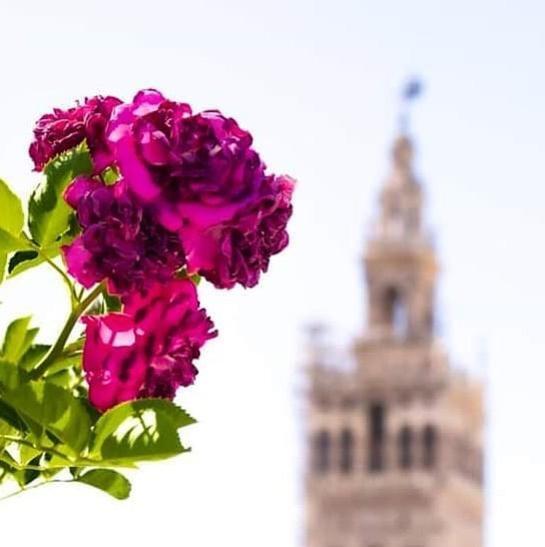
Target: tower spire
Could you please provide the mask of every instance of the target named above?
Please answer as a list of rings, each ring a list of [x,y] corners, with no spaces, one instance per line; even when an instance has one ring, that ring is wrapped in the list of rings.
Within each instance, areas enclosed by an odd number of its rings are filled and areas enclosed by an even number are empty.
[[[390,172],[385,181],[380,198],[380,210],[373,239],[404,242],[412,242],[423,237],[422,217],[422,190],[413,172],[413,143],[408,133],[410,104],[422,93],[422,82],[416,78],[412,78],[402,87],[398,134],[393,144]]]
[[[409,124],[410,106],[418,96],[419,97],[423,90],[423,85],[421,80],[417,77],[413,76],[407,80],[402,89],[399,119],[399,134],[404,135],[408,134]]]
[[[390,171],[385,180],[380,194],[379,211],[372,239],[391,242],[395,241],[408,243],[423,238],[422,214],[423,200],[422,189],[414,173],[413,166],[413,145],[411,139],[405,135],[400,135],[395,139],[392,150]]]
[[[400,131],[393,143],[390,171],[381,190],[378,213],[373,231],[365,252],[365,265],[368,287],[368,335],[396,342],[400,339],[429,339],[433,337],[434,298],[436,266],[435,254],[423,220],[423,190],[413,171],[413,143],[407,133],[408,105],[421,91],[421,83],[413,78],[405,85],[402,96],[404,103],[401,116]]]

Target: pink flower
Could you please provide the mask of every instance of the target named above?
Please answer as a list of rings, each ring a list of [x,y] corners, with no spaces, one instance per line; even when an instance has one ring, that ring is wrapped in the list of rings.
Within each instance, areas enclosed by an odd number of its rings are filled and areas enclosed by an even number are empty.
[[[108,140],[116,155],[119,168],[134,194],[143,202],[153,204],[159,220],[166,228],[175,231],[188,222],[198,221],[199,225],[210,226],[229,219],[243,206],[256,197],[256,193],[264,176],[264,167],[257,154],[251,147],[252,138],[249,133],[241,129],[233,119],[227,118],[217,111],[208,111],[193,116],[188,105],[167,100],[158,91],[146,90],[137,94],[132,104],[126,104],[115,109],[107,131]]]
[[[256,284],[262,271],[266,271],[271,256],[284,248],[288,241],[286,224],[291,214],[292,179],[265,174],[265,166],[253,148],[251,135],[239,127],[235,120],[227,118],[217,111],[207,111],[193,116],[188,105],[167,101],[158,91],[148,90],[139,93],[131,104],[121,105],[114,110],[107,132],[108,141],[116,156],[120,171],[133,194],[150,209],[163,227],[179,234],[186,253],[189,272],[201,274],[220,288],[231,288],[237,283],[250,287]]]
[[[145,208],[141,206],[128,191],[122,179],[110,187],[96,180],[86,177],[78,177],[66,190],[65,199],[75,210],[82,232],[70,245],[62,247],[68,270],[84,287],[88,288],[106,278],[109,291],[114,294],[121,294],[144,289],[155,281],[169,281],[185,262],[185,255],[178,237],[158,224]]]
[[[270,176],[263,180],[259,199],[240,212],[230,221],[208,228],[191,225],[181,228],[180,233],[185,246],[188,271],[197,272],[211,282],[218,288],[233,288],[237,282],[245,287],[253,287],[258,283],[261,273],[268,270],[270,257],[280,252],[288,245],[289,237],[286,228],[292,213],[291,199],[295,181],[287,176],[276,177]]]
[[[160,397],[172,399],[180,386],[187,386],[193,383],[198,371],[192,362],[200,356],[200,349],[207,340],[216,336],[213,323],[204,310],[200,309],[195,286],[190,280],[174,280],[167,283],[154,285],[146,294],[135,294],[128,298],[122,313],[113,313],[103,316],[87,316],[82,319],[86,325],[86,338],[83,356],[83,366],[89,386],[89,399],[96,408],[103,411],[125,401],[143,397]]]
[[[41,171],[47,163],[57,155],[74,147],[86,140],[93,160],[95,172],[99,173],[114,161],[105,138],[105,129],[112,111],[115,106],[122,102],[117,98],[96,96],[85,100],[83,104],[64,110],[55,108],[52,113],[43,115],[38,121],[34,129],[34,140],[30,146],[29,153],[34,163],[36,171]]]

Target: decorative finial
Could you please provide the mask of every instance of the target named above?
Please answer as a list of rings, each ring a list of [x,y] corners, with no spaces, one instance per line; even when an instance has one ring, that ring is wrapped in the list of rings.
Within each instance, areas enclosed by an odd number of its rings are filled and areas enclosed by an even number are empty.
[[[322,344],[324,336],[328,329],[324,323],[318,322],[314,322],[306,325],[305,329],[307,334],[308,339],[312,344],[317,345]]]
[[[409,122],[409,110],[411,102],[421,94],[423,90],[423,83],[418,77],[414,77],[409,78],[403,87],[401,95],[401,100],[399,122],[399,127],[400,133],[404,135],[407,133]]]

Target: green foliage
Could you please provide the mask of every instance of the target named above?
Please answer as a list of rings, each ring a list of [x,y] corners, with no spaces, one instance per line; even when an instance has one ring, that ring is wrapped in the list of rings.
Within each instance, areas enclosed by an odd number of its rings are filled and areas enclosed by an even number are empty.
[[[0,361],[0,482],[10,479],[22,488],[36,481],[47,481],[60,472],[71,470],[73,481],[99,488],[117,499],[126,499],[130,493],[130,482],[114,468],[133,468],[137,463],[165,459],[187,451],[180,442],[178,430],[196,422],[189,414],[166,399],[142,399],[120,404],[101,415],[89,405],[86,394],[81,398],[81,370],[79,363],[81,352],[81,340],[66,347],[65,352],[41,380],[31,380],[27,372],[49,351],[49,346],[32,343],[37,330],[29,328],[30,318],[22,318],[12,322],[7,330]]]
[[[12,252],[17,251],[24,249],[28,249],[30,246],[28,242],[27,242],[17,235],[15,235],[8,231],[0,227],[0,253],[5,254]]]
[[[8,425],[10,429],[24,433],[27,431],[27,427],[23,420],[19,417],[18,413],[10,406],[6,403],[0,399],[0,425],[4,424]]]
[[[37,251],[32,250],[16,251],[11,257],[9,261],[8,268],[8,273],[10,274],[16,270],[20,269],[22,264],[26,264],[31,263],[36,260],[43,261],[44,259],[40,257]]]
[[[112,295],[105,291],[102,295],[104,301],[105,311],[112,312],[116,312],[121,310],[122,306],[121,300],[118,296]]]
[[[29,371],[37,365],[50,349],[50,346],[45,344],[32,344],[27,350],[21,358],[19,363],[19,367],[25,371]]]
[[[131,485],[127,478],[118,472],[110,469],[93,469],[80,476],[76,479],[77,481],[94,487],[102,490],[117,499],[121,500],[129,497],[131,489]]]
[[[34,241],[43,247],[50,245],[71,229],[71,218],[74,214],[63,198],[63,192],[72,180],[79,175],[91,173],[92,169],[91,159],[86,145],[81,145],[62,154],[50,162],[44,169],[45,178],[32,194],[29,203],[29,229]]]
[[[105,169],[101,175],[103,182],[107,185],[113,185],[119,178],[119,173],[115,167],[109,167]]]
[[[19,274],[29,269],[43,264],[47,259],[52,260],[60,254],[60,242],[56,242],[42,249],[40,253],[35,250],[24,250],[15,252],[9,259],[8,268],[8,274],[10,278],[14,277]]]
[[[113,462],[156,460],[168,458],[186,451],[180,442],[177,429],[189,424],[191,419],[184,421],[186,414],[168,401],[160,399],[141,399],[121,404],[105,413],[98,421],[95,427],[95,437],[91,447],[90,456],[94,458],[100,458]],[[180,417],[183,412],[184,418]]]
[[[7,262],[7,253],[1,252],[0,250],[0,284],[4,280]]]
[[[17,409],[19,414],[30,419],[61,442],[75,454],[79,454],[86,445],[88,441],[91,424],[90,418],[84,405],[68,391],[50,382],[38,381],[29,381],[13,389],[1,388],[0,393],[5,401],[13,407]]]
[[[0,220],[0,228],[13,235],[18,236],[22,230],[24,222],[24,218],[23,209],[19,198],[15,195],[4,181],[0,179],[0,209],[1,213]]]
[[[170,401],[162,399],[143,399],[123,403],[101,414],[90,404],[81,365],[84,337],[68,344],[70,332],[81,313],[104,313],[121,310],[121,302],[118,297],[109,295],[98,285],[87,294],[76,288],[61,270],[61,275],[70,288],[72,313],[56,344],[35,343],[38,329],[31,326],[31,317],[21,317],[10,323],[0,344],[0,484],[10,480],[21,488],[47,481],[58,474],[70,475],[72,481],[98,488],[117,499],[127,499],[131,489],[129,481],[119,472],[118,468],[134,468],[139,463],[165,459],[187,451],[180,441],[178,430],[195,422],[190,415]],[[76,176],[90,173],[92,168],[87,146],[82,145],[53,159],[44,170],[44,178],[33,193],[28,203],[28,233],[24,232],[24,213],[20,201],[4,182],[0,180],[0,283],[7,274],[10,278],[46,262],[50,263],[58,257],[61,246],[70,242],[79,230],[74,214],[63,198],[64,191]],[[106,184],[113,184],[119,175],[115,170],[109,169],[101,175]],[[198,283],[198,276],[191,276],[193,282]],[[60,264],[52,264],[57,271]]]
[[[27,248],[28,244],[21,236],[24,220],[24,216],[22,206],[19,199],[4,181],[0,179],[0,283],[4,279],[8,255],[11,252]]]
[[[122,308],[122,304],[121,299],[117,296],[111,295],[105,291],[95,301],[92,306],[88,308],[86,314],[89,315],[101,315],[105,314],[109,312],[119,312]]]
[[[7,329],[0,355],[4,359],[13,363],[17,363],[18,361],[30,346],[38,331],[37,329],[27,329],[32,317],[22,317],[11,322]]]

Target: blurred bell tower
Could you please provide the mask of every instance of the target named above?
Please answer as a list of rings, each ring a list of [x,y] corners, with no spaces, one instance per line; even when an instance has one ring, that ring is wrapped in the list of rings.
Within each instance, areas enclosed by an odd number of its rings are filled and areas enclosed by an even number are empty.
[[[406,86],[399,132],[392,146],[390,171],[380,193],[378,214],[364,253],[365,279],[368,297],[368,323],[365,332],[353,344],[356,366],[353,370],[324,364],[315,352],[309,367],[307,406],[308,464],[306,479],[306,547],[482,547],[483,498],[482,477],[483,392],[480,383],[452,369],[434,333],[435,292],[438,269],[434,248],[423,218],[423,191],[413,171],[414,148],[408,133],[408,105],[420,92],[420,83],[412,81]]]
[[[365,267],[369,304],[368,314],[369,322],[368,328],[370,336],[430,340],[433,335],[434,292],[437,268],[434,251],[422,223],[422,191],[412,172],[413,146],[407,135],[399,135],[393,144],[391,173],[385,183],[380,196],[380,212],[365,254]]]

